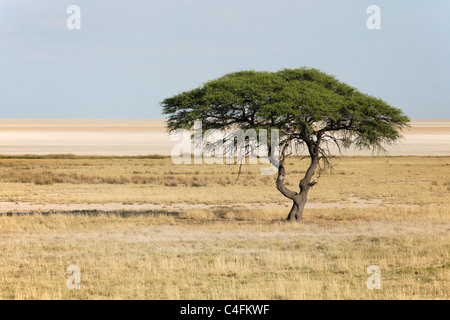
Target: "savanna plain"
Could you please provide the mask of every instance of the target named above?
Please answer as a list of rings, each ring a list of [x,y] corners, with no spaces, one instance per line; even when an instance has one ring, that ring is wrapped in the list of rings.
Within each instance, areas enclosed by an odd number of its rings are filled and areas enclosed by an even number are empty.
[[[291,204],[275,189],[275,176],[260,175],[260,165],[243,165],[238,179],[239,166],[217,165],[175,165],[168,156],[90,156],[55,155],[51,156],[0,156],[0,299],[450,299],[450,157],[415,156],[389,157],[344,156],[333,159],[334,169],[321,172],[318,182],[310,192],[302,223],[285,222]],[[307,159],[293,157],[288,160],[286,184],[294,190],[309,164]],[[81,273],[81,289],[68,290],[66,268],[71,265],[79,266]],[[367,288],[367,267],[378,265],[381,271],[381,289]]]

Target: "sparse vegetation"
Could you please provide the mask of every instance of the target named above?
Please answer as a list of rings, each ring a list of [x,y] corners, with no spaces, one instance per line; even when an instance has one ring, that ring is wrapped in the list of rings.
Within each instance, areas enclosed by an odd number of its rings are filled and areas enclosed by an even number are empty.
[[[244,165],[238,180],[239,166],[217,165],[173,165],[169,157],[154,158],[148,157],[85,157],[65,158],[61,156],[47,156],[37,159],[18,157],[0,158],[0,202],[61,203],[153,203],[161,204],[180,203],[202,203],[214,205],[242,203],[260,203],[264,204],[283,203],[289,204],[283,196],[273,192],[276,177],[259,175],[260,165]],[[339,157],[334,160],[334,171],[323,172],[309,197],[309,202],[331,203],[352,202],[354,198],[369,200],[374,199],[381,200],[382,204],[421,205],[449,205],[450,199],[446,195],[450,187],[448,157]],[[309,162],[298,157],[291,157],[286,164],[286,184],[295,185],[307,168]]]
[[[335,159],[335,171],[322,173],[302,224],[288,224],[284,222],[286,208],[274,208],[272,204],[284,204],[285,198],[272,192],[276,177],[258,175],[259,166],[244,166],[240,178],[236,180],[238,167],[199,165],[175,166],[169,158],[53,157],[36,158],[12,157],[0,159],[0,202],[18,202],[65,204],[70,203],[158,203],[168,208],[161,210],[107,212],[96,210],[29,212],[8,212],[0,209],[0,299],[450,299],[450,209],[448,167],[449,157],[345,157]],[[66,268],[71,264],[79,265],[82,273],[82,286],[80,290],[68,290]],[[382,290],[368,290],[366,268],[373,264],[381,266]],[[285,169],[290,172],[293,184],[308,166],[298,158],[291,158]],[[170,206],[177,203],[210,204],[210,208],[181,209],[173,210]],[[238,203],[253,200],[256,209],[248,209]],[[358,207],[361,200],[375,203],[374,207]],[[323,203],[326,207],[312,207],[312,203]],[[39,179],[47,179],[53,183],[38,183]],[[348,207],[332,207],[344,203]]]
[[[283,222],[284,210],[261,210],[253,212],[228,210],[187,212],[180,215],[143,213],[126,215],[111,214],[8,216],[0,217],[0,249],[2,253],[0,264],[0,298],[7,299],[298,299],[450,299],[450,241],[448,209],[430,208],[426,210],[379,208],[362,210],[342,209],[315,209],[309,211],[302,224],[293,225]],[[65,269],[72,263],[82,269],[82,286],[80,290],[67,290]],[[368,290],[366,268],[374,263],[382,269],[382,290]]]

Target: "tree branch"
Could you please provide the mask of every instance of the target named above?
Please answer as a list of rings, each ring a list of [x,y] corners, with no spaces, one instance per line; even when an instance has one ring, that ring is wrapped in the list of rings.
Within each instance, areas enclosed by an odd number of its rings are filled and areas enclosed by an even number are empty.
[[[285,171],[284,162],[286,158],[286,149],[288,146],[288,144],[285,144],[282,149],[281,152],[281,158],[279,162],[278,170],[278,174],[276,182],[276,186],[279,191],[286,197],[292,200],[299,194],[287,188],[284,184],[285,175]]]

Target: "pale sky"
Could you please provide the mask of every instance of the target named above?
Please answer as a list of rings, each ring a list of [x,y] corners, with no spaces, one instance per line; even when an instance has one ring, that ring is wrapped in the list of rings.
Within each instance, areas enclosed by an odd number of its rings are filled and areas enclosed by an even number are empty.
[[[450,119],[450,0],[421,1],[391,0],[384,1],[346,0],[287,1],[247,0],[177,0],[156,1],[132,0],[123,1],[101,0],[0,0],[0,118],[162,118],[160,102],[165,98],[197,87],[207,81],[238,70],[276,71],[284,68],[313,67],[334,75],[339,79],[402,110],[413,119]],[[81,30],[69,30],[65,24],[69,14],[65,12],[69,5],[78,5],[81,10]],[[366,11],[367,7],[374,4],[381,9],[381,29],[368,30],[366,22],[370,15]]]

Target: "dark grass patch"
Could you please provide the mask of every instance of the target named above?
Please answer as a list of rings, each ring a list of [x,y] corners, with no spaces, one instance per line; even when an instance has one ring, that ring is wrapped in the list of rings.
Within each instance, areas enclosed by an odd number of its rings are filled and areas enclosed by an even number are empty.
[[[157,216],[161,215],[174,216],[178,216],[182,213],[178,211],[154,210],[128,211],[128,210],[113,211],[91,210],[74,210],[70,211],[34,211],[14,212],[0,213],[0,216],[30,216],[39,215],[43,216],[58,215],[64,215],[87,216],[93,216],[93,217],[105,215],[112,215],[119,216],[125,218],[138,216],[143,215]]]
[[[159,155],[155,154],[155,155],[131,156],[94,156],[84,155],[62,154],[38,155],[24,154],[26,155],[0,155],[0,159],[31,159],[35,160],[44,159],[72,159],[76,160],[78,159],[82,160],[91,159],[99,160],[108,159],[166,159],[171,157],[169,156]]]

